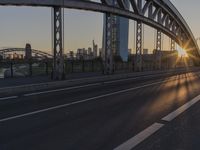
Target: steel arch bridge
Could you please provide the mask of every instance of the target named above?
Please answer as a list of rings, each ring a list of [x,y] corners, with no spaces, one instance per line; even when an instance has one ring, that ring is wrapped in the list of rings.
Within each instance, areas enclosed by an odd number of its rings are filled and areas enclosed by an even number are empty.
[[[53,31],[54,35],[54,64],[55,76],[60,76],[63,71],[63,30],[62,32],[63,26],[62,13],[61,8],[68,8],[88,10],[93,11],[105,13],[107,14],[107,20],[109,20],[110,14],[118,15],[137,21],[137,27],[136,34],[137,38],[136,45],[137,64],[141,68],[142,34],[142,23],[146,24],[156,29],[157,29],[157,34],[156,49],[161,51],[161,32],[169,36],[172,40],[171,45],[172,49],[174,49],[175,42],[181,46],[182,48],[186,49],[189,54],[194,56],[190,58],[197,62],[200,57],[200,51],[195,39],[188,25],[184,19],[178,11],[174,6],[169,0],[126,0],[131,4],[131,8],[127,7],[124,0],[115,0],[116,2],[114,6],[111,2],[113,0],[0,0],[0,5],[30,6],[52,7],[54,11],[53,19],[54,21],[53,25],[54,29]],[[109,49],[109,37],[106,33],[107,39],[105,50],[105,53],[108,57],[110,53],[113,53]],[[113,65],[109,63],[111,58],[105,57],[105,63],[108,67]]]
[[[5,55],[6,53],[15,52],[25,52],[25,48],[7,48],[5,49],[0,49],[0,53],[1,55]],[[38,57],[45,58],[50,58],[54,57],[50,54],[39,50],[31,49],[32,50],[32,54],[34,54],[38,56]]]

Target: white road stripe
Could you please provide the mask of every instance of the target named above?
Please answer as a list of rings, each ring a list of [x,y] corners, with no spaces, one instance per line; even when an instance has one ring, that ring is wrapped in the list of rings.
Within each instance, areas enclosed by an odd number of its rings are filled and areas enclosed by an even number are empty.
[[[200,101],[200,95],[194,98],[193,99],[182,106],[180,107],[176,110],[169,114],[163,118],[162,119],[162,120],[167,121],[171,121],[181,114],[182,113],[188,109],[196,103]]]
[[[47,91],[37,92],[26,94],[25,94],[22,96],[28,97],[29,96],[33,96],[37,95],[50,93],[63,91],[67,90],[71,90],[81,88],[93,86],[101,85],[101,83],[96,83],[94,84],[90,84],[81,86],[69,87],[61,89],[49,90]]]
[[[127,141],[116,148],[113,150],[130,150],[132,149],[146,139],[157,131],[164,126],[164,124],[158,123],[154,123],[154,124],[150,126],[135,136]]]
[[[141,78],[145,77],[149,77],[153,75],[148,76],[136,77],[132,78],[122,79],[110,81],[103,82],[106,84],[115,83],[119,82],[132,80]]]
[[[125,79],[121,79],[112,81],[108,81],[100,83],[89,84],[87,85],[80,86],[70,87],[59,89],[45,91],[30,93],[22,95],[26,97],[30,96],[34,96],[38,95],[51,93],[56,92],[71,90],[81,88],[93,86],[97,86],[103,84],[101,83],[107,84],[119,82],[123,81],[127,81],[141,78],[146,77],[153,77],[158,75],[147,75],[149,76],[137,77]],[[174,79],[172,79],[167,81],[162,82],[158,82],[158,83],[156,81],[156,84],[160,83],[168,82],[172,80]],[[153,83],[152,85],[154,85]]]
[[[106,97],[118,94],[131,91],[154,85],[166,82],[168,81],[159,81],[161,82],[150,83],[152,84],[147,84],[145,85],[132,88],[119,91],[115,92],[102,95],[86,99],[79,101],[74,102],[65,104],[52,107],[51,107],[44,109],[40,110],[27,113],[23,114],[10,117],[2,119],[0,119],[0,123],[3,122],[11,120],[20,118],[25,117],[32,115],[34,115],[40,113],[49,111],[58,109],[63,108],[77,104],[78,104],[91,101],[94,100]],[[103,99],[102,99],[100,100],[105,100]]]
[[[0,101],[11,99],[14,99],[19,97],[17,96],[12,96],[8,97],[4,97],[0,98]]]
[[[161,74],[157,74],[153,75],[152,74],[148,75],[140,76],[124,79],[122,79],[110,81],[103,82],[107,84],[114,83],[123,81],[127,81],[136,79],[140,79],[148,77],[155,77],[161,75],[165,74],[164,73],[159,73]],[[167,75],[172,73],[165,73],[166,76]]]
[[[90,98],[79,101],[74,102],[65,104],[52,107],[51,107],[44,109],[27,113],[21,115],[17,115],[15,116],[2,119],[0,119],[0,122],[3,122],[11,120],[20,118],[36,114],[49,111],[58,109],[70,106],[77,104],[78,104],[82,103],[87,102],[98,99],[110,96],[123,93],[131,91],[136,90],[158,84],[169,82],[170,81],[158,81],[160,82],[156,82],[140,86],[127,89],[119,91],[106,94]],[[30,95],[39,94],[37,93],[30,93],[32,94],[28,94]],[[60,90],[66,90],[67,88],[63,89],[57,89]],[[71,87],[71,89],[75,88],[79,88],[77,87]],[[50,91],[44,91],[47,92],[52,92]],[[99,84],[101,83],[96,83]],[[103,100],[105,99],[100,99]],[[88,84],[87,86],[89,86]],[[16,96],[15,98],[17,98]]]
[[[29,96],[33,96],[37,95],[50,93],[63,91],[76,89],[81,88],[93,86],[97,86],[103,84],[101,83],[93,83],[95,84],[91,84],[80,86],[70,87],[59,89],[45,91],[39,92],[37,92],[25,94],[23,96],[27,97]],[[139,78],[142,78],[140,77],[137,77],[130,79],[131,78],[127,79],[123,79],[115,81],[111,81],[103,82],[105,84],[113,83],[122,81],[131,80]],[[161,82],[155,82],[155,83],[156,84],[161,83],[163,83],[163,81]],[[146,84],[145,86],[140,86],[142,87],[146,87]],[[153,84],[150,85],[154,85],[154,84],[153,82]],[[147,85],[148,87],[149,85],[149,84]],[[166,82],[165,80],[164,82]]]

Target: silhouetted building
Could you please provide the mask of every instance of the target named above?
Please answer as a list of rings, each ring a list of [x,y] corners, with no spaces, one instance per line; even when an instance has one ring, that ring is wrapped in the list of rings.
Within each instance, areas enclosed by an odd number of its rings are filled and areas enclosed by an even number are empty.
[[[157,62],[159,55],[161,55],[161,68],[164,69],[175,68],[177,64],[176,63],[178,59],[178,52],[176,51],[158,51],[154,50],[152,54],[142,54],[142,69],[145,70],[151,70],[156,69],[156,68],[158,61]],[[135,66],[134,61],[136,59],[136,55],[134,54],[132,55],[130,55],[130,57],[133,63],[133,66]]]
[[[102,48],[99,48],[99,56],[102,57],[103,57],[103,53],[102,55],[103,51],[102,53]]]
[[[76,59],[80,60],[84,59],[85,61],[87,59],[88,51],[84,48],[81,49],[82,48],[77,49],[76,58]]]
[[[31,45],[27,43],[25,49],[25,59],[31,59],[32,57],[32,52]]]
[[[94,58],[97,58],[98,45],[96,44],[95,43],[93,39],[93,54]]]
[[[70,52],[66,54],[68,55],[65,55],[68,60],[73,60],[74,58],[74,51],[68,51]]]
[[[143,55],[148,54],[148,49],[143,49],[143,54],[145,54]]]
[[[112,45],[112,50],[114,55],[116,55],[121,56],[121,57],[123,61],[127,61],[128,59],[128,46],[129,28],[129,19],[122,17],[113,15],[111,16],[112,24],[112,32],[111,30],[112,37],[111,41]],[[104,56],[101,57],[104,57],[105,50],[106,48],[106,15],[104,15],[103,32],[103,42],[102,47],[103,51],[102,55]],[[108,0],[112,5],[117,7],[118,3],[117,4],[117,0]],[[128,0],[125,0],[123,1],[127,8],[129,8],[129,4],[130,5]]]
[[[174,50],[175,51],[163,50],[161,51],[153,50],[153,53],[155,57],[154,56],[155,61],[158,60],[159,56],[161,56],[161,68],[165,69],[166,68],[172,68],[176,67],[176,63],[178,59],[178,51]]]

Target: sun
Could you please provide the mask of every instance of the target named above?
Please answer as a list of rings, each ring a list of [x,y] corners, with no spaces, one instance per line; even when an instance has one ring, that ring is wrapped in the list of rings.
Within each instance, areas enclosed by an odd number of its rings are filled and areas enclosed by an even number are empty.
[[[185,49],[181,48],[182,47],[177,47],[178,55],[180,57],[188,57],[188,55]]]

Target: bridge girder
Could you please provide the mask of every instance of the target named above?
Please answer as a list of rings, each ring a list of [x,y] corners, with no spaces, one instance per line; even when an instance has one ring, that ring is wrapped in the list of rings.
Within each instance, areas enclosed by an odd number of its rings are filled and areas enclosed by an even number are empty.
[[[133,11],[129,10],[125,7],[124,8],[123,0],[117,0],[118,6],[112,6],[108,0],[101,0],[101,2],[92,2],[88,0],[44,0],[40,1],[36,0],[1,0],[0,5],[9,5],[32,6],[56,7],[56,6],[67,8],[81,9],[94,11],[113,14],[126,17],[134,20],[139,21],[152,27],[162,32],[167,35],[175,41],[182,47],[183,41],[181,36],[184,35],[184,43],[188,44],[189,49],[192,49],[193,53],[199,57],[200,51],[195,39],[189,27],[179,12],[169,0],[129,0],[132,7]]]
[[[144,33],[143,29],[143,25],[141,21],[139,21],[137,22],[136,31],[136,52],[135,67],[135,71],[142,71],[142,55],[143,43],[142,39],[143,41],[143,31]]]
[[[0,53],[4,55],[5,53],[14,52],[25,52],[25,48],[5,48],[7,49],[2,49],[1,48]],[[39,56],[51,58],[54,57],[52,55],[42,51],[38,50],[32,49],[32,53],[34,54],[38,54]]]
[[[64,64],[63,47],[63,17],[64,13],[62,12],[62,8],[58,6],[57,6],[53,8],[53,14],[54,14],[52,19],[54,20],[53,23],[53,37],[54,41],[53,45],[54,45],[53,51],[54,55],[53,64],[53,79],[56,80],[60,80],[64,78]]]

